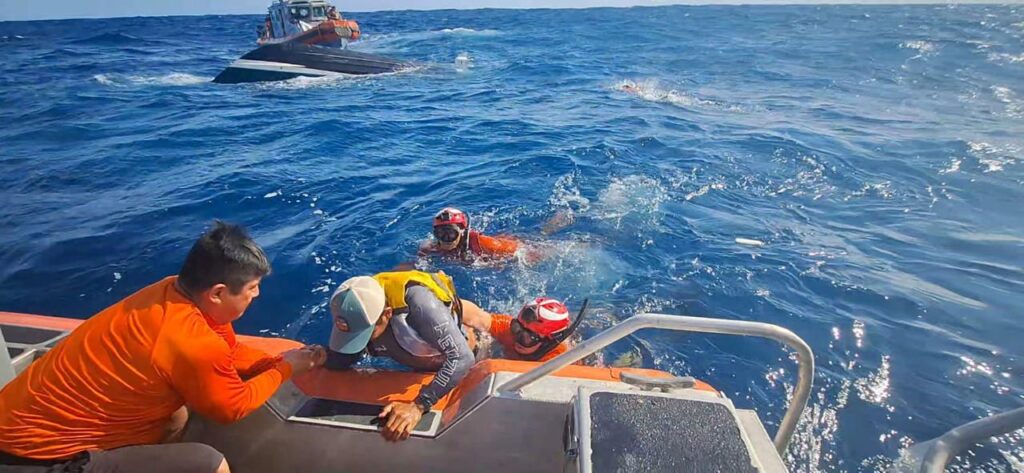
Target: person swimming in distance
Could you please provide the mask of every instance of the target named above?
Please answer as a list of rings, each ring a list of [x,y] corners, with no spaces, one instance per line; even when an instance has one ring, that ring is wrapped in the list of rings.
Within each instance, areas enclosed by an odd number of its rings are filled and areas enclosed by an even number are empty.
[[[458,209],[450,207],[443,209],[434,216],[432,228],[433,239],[424,242],[420,245],[419,256],[436,255],[471,261],[480,258],[491,260],[507,260],[513,258],[522,245],[520,240],[511,236],[489,236],[471,228],[468,214]]]
[[[478,260],[493,261],[507,261],[519,256],[527,263],[533,263],[543,259],[548,255],[540,248],[525,244],[521,239],[508,235],[487,236],[471,227],[468,214],[456,208],[448,207],[443,209],[434,216],[432,224],[433,239],[425,241],[419,247],[418,256],[437,255],[466,262],[473,262]],[[559,212],[545,224],[541,234],[549,235],[573,223],[574,219]]]

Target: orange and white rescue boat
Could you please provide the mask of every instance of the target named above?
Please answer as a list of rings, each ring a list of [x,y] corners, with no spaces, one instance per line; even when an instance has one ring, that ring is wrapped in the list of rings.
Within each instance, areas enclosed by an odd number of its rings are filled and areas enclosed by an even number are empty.
[[[343,371],[315,370],[284,384],[266,405],[239,422],[225,426],[197,416],[190,422],[184,439],[209,444],[225,454],[233,470],[251,472],[493,471],[498,472],[547,471],[601,472],[620,471],[671,471],[786,472],[780,453],[785,451],[809,395],[814,358],[804,341],[782,327],[751,322],[664,315],[643,315],[630,318],[544,363],[491,359],[479,361],[459,386],[434,405],[406,442],[388,443],[380,434],[376,418],[382,406],[391,401],[412,401],[433,374],[369,369]],[[772,338],[794,347],[799,365],[799,376],[790,405],[772,441],[755,411],[739,408],[708,384],[691,378],[679,378],[659,370],[581,366],[572,364],[639,330],[648,328],[716,333]],[[0,357],[0,385],[58,344],[82,320],[0,312]],[[289,339],[242,336],[243,342],[272,354],[303,345]]]

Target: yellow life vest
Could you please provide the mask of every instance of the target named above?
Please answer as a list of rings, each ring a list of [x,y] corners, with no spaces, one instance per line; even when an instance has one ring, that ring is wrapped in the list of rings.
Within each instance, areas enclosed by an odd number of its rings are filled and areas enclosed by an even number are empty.
[[[386,304],[396,312],[403,312],[409,307],[405,299],[406,291],[409,284],[418,284],[426,287],[445,304],[451,306],[454,313],[462,306],[456,301],[457,297],[454,285],[451,278],[443,272],[431,273],[416,271],[400,271],[380,273],[372,277],[384,288]]]

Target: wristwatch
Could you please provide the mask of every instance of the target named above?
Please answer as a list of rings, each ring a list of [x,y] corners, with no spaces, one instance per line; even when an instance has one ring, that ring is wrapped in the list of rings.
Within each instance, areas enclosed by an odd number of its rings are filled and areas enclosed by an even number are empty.
[[[419,396],[414,402],[415,405],[420,408],[422,414],[426,414],[431,410],[433,403]]]

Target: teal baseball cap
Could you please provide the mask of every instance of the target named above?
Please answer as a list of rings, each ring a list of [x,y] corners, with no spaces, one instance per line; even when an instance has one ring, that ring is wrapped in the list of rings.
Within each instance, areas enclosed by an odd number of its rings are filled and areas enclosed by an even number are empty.
[[[385,296],[383,288],[374,278],[366,276],[358,276],[347,280],[333,293],[329,305],[332,318],[332,331],[328,347],[333,351],[345,354],[356,354],[366,348],[376,324],[385,308]]]

